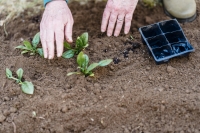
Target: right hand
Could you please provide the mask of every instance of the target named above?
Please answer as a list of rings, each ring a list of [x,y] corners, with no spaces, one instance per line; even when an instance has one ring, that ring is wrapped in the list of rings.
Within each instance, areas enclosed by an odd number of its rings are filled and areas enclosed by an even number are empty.
[[[56,42],[57,57],[61,57],[63,52],[63,46],[64,48],[63,42],[64,44],[64,39],[65,37],[66,41],[70,43],[73,42],[72,37],[72,30],[74,21],[70,10],[67,5],[66,1],[62,0],[55,0],[53,1],[48,3],[43,14],[42,20],[40,24],[40,35],[43,49],[44,53],[44,58],[53,59],[55,50],[54,41]]]
[[[121,30],[123,25],[123,23],[125,23],[124,32],[126,35],[129,31],[131,26],[132,17],[135,9],[138,2],[138,0],[108,0],[106,7],[103,14],[101,29],[101,32],[105,32],[107,29],[107,36],[112,36],[112,35],[115,28],[114,36],[119,36]]]

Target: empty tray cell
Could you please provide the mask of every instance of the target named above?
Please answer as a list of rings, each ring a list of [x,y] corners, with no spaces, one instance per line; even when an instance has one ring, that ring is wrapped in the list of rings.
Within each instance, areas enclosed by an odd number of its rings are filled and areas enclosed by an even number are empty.
[[[168,42],[165,37],[164,35],[160,35],[155,37],[154,37],[147,39],[147,40],[149,44],[152,49],[158,48],[168,44]]]
[[[141,28],[141,30],[142,32],[145,37],[146,38],[154,36],[159,35],[162,33],[158,25],[156,24],[152,25],[151,25]]]
[[[182,42],[186,41],[186,39],[182,32],[183,31],[175,31],[177,32],[169,33],[165,34],[165,35],[167,39],[170,43]]]
[[[160,48],[157,48],[152,50],[153,52],[153,53],[157,59],[161,59],[172,55],[174,54],[170,46],[166,45],[168,46],[164,46]]]
[[[159,25],[161,29],[164,33],[169,32],[171,32],[176,31],[181,29],[178,23],[176,22],[178,21],[172,20],[168,21],[166,21],[159,23]]]
[[[177,54],[185,51],[192,50],[193,49],[189,43],[187,42],[181,42],[179,43],[175,43],[171,45],[173,49],[175,52],[176,54],[177,52]]]

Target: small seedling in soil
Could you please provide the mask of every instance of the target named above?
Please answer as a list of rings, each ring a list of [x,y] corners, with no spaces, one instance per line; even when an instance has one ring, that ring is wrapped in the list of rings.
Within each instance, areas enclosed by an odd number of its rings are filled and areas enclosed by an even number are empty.
[[[157,4],[161,4],[161,0],[142,0],[143,4],[148,7],[151,8],[155,7]]]
[[[98,63],[92,63],[92,64],[88,66],[89,62],[89,57],[85,54],[82,52],[80,52],[77,57],[77,62],[79,67],[78,67],[80,70],[80,72],[71,72],[66,75],[69,76],[73,74],[82,74],[86,76],[86,77],[89,76],[94,76],[94,73],[92,71],[93,69],[99,66],[101,66],[101,67],[109,65],[109,64],[114,60],[110,59],[103,60]]]
[[[21,88],[24,93],[29,94],[33,94],[34,90],[34,86],[31,82],[25,81],[23,83],[22,78],[23,74],[23,70],[24,69],[20,68],[16,71],[17,77],[18,78],[13,77],[13,75],[11,71],[11,69],[10,71],[7,67],[6,69],[6,74],[7,78],[11,79],[16,80],[17,83],[21,85]]]
[[[34,111],[32,111],[32,117],[35,118],[36,118],[36,112]]]
[[[134,39],[132,35],[130,35],[130,40],[132,40],[133,42]]]
[[[30,55],[33,55],[38,54],[43,57],[43,50],[44,49],[40,48],[37,47],[40,41],[40,33],[38,32],[34,37],[32,41],[32,43],[31,43],[28,41],[23,41],[23,45],[20,45],[14,48],[21,49],[22,50],[21,54],[30,53]]]
[[[75,55],[77,55],[83,50],[87,47],[89,46],[88,41],[88,33],[86,33],[88,32],[84,33],[79,37],[77,38],[75,48],[73,48],[66,42],[64,42],[64,47],[69,50],[67,50],[67,51],[63,53],[62,57],[65,58],[71,58]]]

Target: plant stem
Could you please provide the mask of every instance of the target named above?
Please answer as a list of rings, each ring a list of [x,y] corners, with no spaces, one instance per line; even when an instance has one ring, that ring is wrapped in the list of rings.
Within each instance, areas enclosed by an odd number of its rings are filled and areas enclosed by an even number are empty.
[[[4,31],[6,35],[7,38],[8,34],[6,30],[6,24],[4,22]]]
[[[131,36],[130,35],[131,40],[133,40],[135,39]]]
[[[9,77],[14,80],[19,81],[19,84],[23,83],[22,82],[22,81],[14,77]]]

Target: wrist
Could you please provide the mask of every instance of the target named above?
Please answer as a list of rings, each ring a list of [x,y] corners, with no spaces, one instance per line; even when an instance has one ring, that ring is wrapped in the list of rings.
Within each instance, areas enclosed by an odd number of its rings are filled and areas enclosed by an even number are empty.
[[[46,4],[52,1],[66,1],[67,4],[68,0],[43,0],[44,4],[45,7],[46,5]]]

